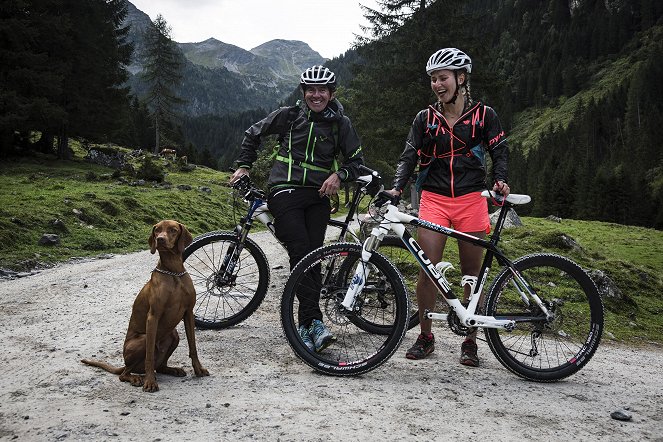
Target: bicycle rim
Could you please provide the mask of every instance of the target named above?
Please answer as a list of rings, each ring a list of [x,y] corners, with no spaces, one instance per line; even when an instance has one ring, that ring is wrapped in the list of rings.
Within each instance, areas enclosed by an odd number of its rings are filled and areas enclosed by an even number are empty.
[[[238,246],[236,234],[229,232],[211,232],[195,239],[184,252],[185,264],[196,289],[196,303],[194,309],[194,319],[198,327],[215,329],[233,326],[248,318],[260,305],[266,294],[270,276],[268,263],[264,253],[255,242],[247,238],[238,257],[234,262],[234,266],[230,272],[224,270],[224,260],[226,264],[232,255],[231,251]]]
[[[347,313],[340,305],[348,286],[346,278],[339,278],[338,273],[346,258],[352,259],[356,264],[361,253],[361,244],[338,243],[324,247],[312,252],[295,267],[285,287],[281,309],[282,323],[286,337],[297,356],[316,370],[331,375],[354,375],[371,371],[386,361],[400,345],[406,331],[409,308],[409,303],[400,274],[382,255],[374,254],[370,261],[371,272],[384,283],[379,295],[374,291],[368,290],[360,295],[358,311]],[[305,321],[310,308],[314,308],[309,299],[317,293],[321,293],[319,305],[323,323],[336,338],[334,343],[320,352],[309,350],[299,335],[300,318]],[[365,320],[367,314],[371,323],[389,331],[377,334],[357,325]],[[374,315],[377,304],[382,305],[379,315]]]
[[[515,330],[485,329],[488,344],[499,361],[507,368],[521,377],[540,382],[550,382],[565,378],[581,369],[591,358],[599,344],[603,328],[603,305],[595,285],[589,276],[576,264],[563,256],[548,254],[535,254],[523,257],[514,262],[515,267],[528,282],[553,316],[553,320],[546,320],[538,307],[524,303],[517,289],[517,279],[509,268],[504,269],[497,277],[490,289],[485,304],[486,314],[501,319],[512,319],[518,321]]]

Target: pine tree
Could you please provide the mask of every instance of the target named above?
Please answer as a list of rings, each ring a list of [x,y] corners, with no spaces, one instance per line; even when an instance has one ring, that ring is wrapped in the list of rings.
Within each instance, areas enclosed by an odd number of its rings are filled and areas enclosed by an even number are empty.
[[[365,44],[373,40],[377,40],[390,34],[394,31],[400,28],[418,12],[423,12],[426,7],[431,4],[435,0],[376,0],[377,8],[373,9],[360,4],[361,7],[364,12],[364,16],[372,25],[361,30],[368,31],[371,37],[365,38],[358,37],[360,44]]]
[[[126,42],[128,28],[120,27],[128,11],[124,0],[97,0],[80,3],[74,0],[67,0],[69,17],[75,24],[71,29],[71,39],[67,42],[73,50],[64,55],[70,63],[70,68],[64,83],[63,97],[69,117],[67,123],[60,127],[58,148],[59,158],[68,158],[67,136],[71,134],[97,141],[110,141],[110,134],[117,128],[128,105],[128,88],[123,85],[128,77],[125,67],[129,62],[133,46]]]
[[[155,124],[155,141],[154,154],[158,153],[160,149],[160,141],[164,133],[165,120],[173,120],[176,113],[176,107],[184,101],[176,95],[175,90],[181,81],[184,62],[181,53],[171,38],[171,28],[160,13],[145,34],[146,56],[145,70],[142,75],[148,86],[148,92],[147,101],[152,109]]]

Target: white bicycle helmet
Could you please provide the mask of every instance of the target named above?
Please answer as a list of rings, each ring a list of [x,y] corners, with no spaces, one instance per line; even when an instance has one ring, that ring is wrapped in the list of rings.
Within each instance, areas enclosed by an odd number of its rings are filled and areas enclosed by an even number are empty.
[[[432,55],[430,57],[426,65],[426,71],[428,75],[437,70],[444,69],[454,70],[465,69],[471,74],[472,64],[470,57],[459,49],[453,48],[445,48],[437,51]]]
[[[336,86],[336,78],[333,72],[324,66],[316,65],[305,70],[301,75],[300,80],[300,84],[303,88],[308,85],[325,85],[330,87],[330,89],[334,90]]]

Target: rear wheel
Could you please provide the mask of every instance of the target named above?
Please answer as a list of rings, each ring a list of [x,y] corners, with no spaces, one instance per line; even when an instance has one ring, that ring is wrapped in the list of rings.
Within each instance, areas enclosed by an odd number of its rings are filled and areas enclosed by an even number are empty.
[[[382,256],[375,252],[369,261],[370,273],[367,285],[372,281],[380,281],[379,291],[366,290],[357,298],[355,311],[349,313],[340,305],[349,286],[347,272],[351,271],[353,276],[361,253],[361,244],[337,243],[317,249],[301,260],[293,270],[284,290],[281,308],[282,325],[287,339],[297,356],[317,371],[334,375],[355,375],[370,371],[382,364],[395,352],[404,337],[409,313],[409,303],[400,274],[393,265]],[[320,295],[319,305],[323,316],[323,322],[336,339],[332,345],[319,352],[310,350],[299,335],[300,317],[306,317],[306,311],[299,301]],[[381,329],[381,333],[373,333],[369,327],[361,326],[367,322]],[[374,315],[376,305],[380,305],[380,315]],[[345,264],[346,259],[354,263],[349,269]],[[339,277],[341,269],[345,274]]]
[[[239,243],[236,235],[231,232],[210,232],[196,238],[185,250],[183,256],[186,267],[193,281],[196,292],[196,303],[194,309],[194,317],[196,325],[201,328],[216,329],[230,327],[243,321],[256,311],[266,295],[270,277],[268,263],[263,251],[253,240],[247,237],[243,245]]]
[[[547,319],[530,297],[531,304],[525,304],[521,295],[523,285],[509,268],[503,269],[490,288],[485,303],[485,313],[498,319],[511,319],[516,321],[515,329],[511,331],[500,329],[485,329],[488,344],[497,358],[507,369],[524,378],[542,382],[555,381],[574,374],[588,362],[598,347],[602,333],[604,314],[602,301],[595,285],[589,276],[575,263],[565,257],[549,254],[526,255],[514,262],[515,268],[521,274],[549,311],[552,317]]]

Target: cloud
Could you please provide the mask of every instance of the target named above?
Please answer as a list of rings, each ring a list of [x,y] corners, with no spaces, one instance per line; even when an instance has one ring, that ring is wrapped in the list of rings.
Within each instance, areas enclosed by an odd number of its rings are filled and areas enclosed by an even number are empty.
[[[351,47],[354,41],[354,34],[361,33],[360,24],[366,24],[360,9],[359,2],[355,0],[240,0],[131,0],[134,5],[154,19],[160,13],[172,29],[172,38],[178,42],[199,42],[212,37],[218,40],[241,47],[248,50],[273,39],[299,40],[307,43],[324,57],[331,58],[341,54]],[[366,0],[361,3],[375,8],[375,0]]]

